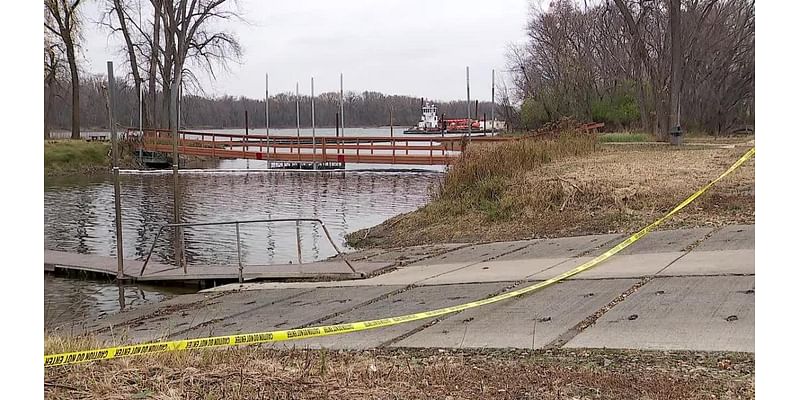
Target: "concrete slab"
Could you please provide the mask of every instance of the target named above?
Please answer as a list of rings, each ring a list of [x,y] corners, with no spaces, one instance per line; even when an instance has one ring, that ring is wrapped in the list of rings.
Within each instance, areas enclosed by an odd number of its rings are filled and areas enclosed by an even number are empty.
[[[529,240],[524,240],[520,241],[512,241],[473,245],[459,249],[422,261],[416,264],[434,264],[457,263],[472,263],[490,260],[502,255],[525,247],[533,242]]]
[[[511,299],[460,313],[408,337],[394,345],[395,347],[488,348],[541,348],[558,337],[632,286],[637,280],[618,279],[601,281],[570,281],[559,283],[531,294],[515,299]]]
[[[484,298],[493,293],[499,292],[511,283],[471,284],[416,287],[368,305],[356,309],[323,322],[325,324],[335,324],[356,321],[377,319],[407,314],[456,305]],[[390,340],[413,330],[431,321],[430,319],[410,322],[398,325],[359,332],[351,334],[306,339],[286,344],[305,347],[320,348],[336,348],[363,349],[376,347]]]
[[[754,352],[755,314],[754,277],[719,276],[715,277],[689,277],[657,278],[651,281],[600,318],[596,323],[579,334],[565,345],[571,348],[616,348],[670,350],[734,351]]]
[[[725,226],[702,242],[694,249],[697,251],[736,250],[742,250],[755,249],[755,225],[732,225],[730,226]]]
[[[619,241],[623,240],[625,236],[618,234],[606,234],[602,235],[594,235],[547,239],[540,239],[530,241],[528,246],[520,250],[498,258],[500,261],[539,258],[557,258],[576,257],[585,252],[596,249],[601,249],[605,250],[614,246]]]
[[[384,285],[407,285],[419,282],[453,271],[466,267],[470,263],[444,263],[440,264],[416,264],[399,268],[397,270],[369,279],[373,284]]]
[[[402,265],[408,264],[439,255],[462,247],[469,246],[466,244],[451,243],[447,244],[442,244],[415,246],[404,248],[381,250],[376,251],[372,254],[362,258],[351,259],[348,253],[348,259],[359,261],[386,262],[396,263]]]
[[[668,276],[714,275],[745,274],[755,274],[755,250],[733,250],[711,251],[699,251],[695,249],[658,274]]]
[[[568,258],[536,258],[532,259],[512,260],[504,261],[496,260],[475,264],[434,277],[419,282],[420,285],[433,285],[463,283],[490,282],[516,281],[522,280],[531,275],[540,271],[556,266],[569,260]]]
[[[628,255],[615,255],[602,263],[568,279],[590,279],[613,278],[634,278],[654,275],[686,253],[680,252]],[[545,280],[563,273],[592,259],[594,257],[582,257],[572,259],[553,268],[529,276],[528,280]]]
[[[121,313],[104,320],[99,321],[99,328],[106,328],[99,332],[98,336],[102,339],[112,339],[116,342],[136,342],[149,341],[173,336],[180,332],[240,313],[248,313],[294,297],[305,292],[297,289],[251,292],[233,292],[220,296],[209,296],[197,302],[185,303],[181,306],[161,304],[149,314],[145,314],[146,310],[137,309],[135,313]],[[139,317],[130,318],[135,315]]]
[[[708,228],[693,228],[691,229],[685,229],[658,231],[652,232],[643,238],[623,250],[619,255],[627,255],[666,252],[676,252],[682,250],[691,244],[703,238],[714,229]],[[593,254],[600,254],[600,252],[596,252]]]
[[[229,309],[228,315],[216,320],[201,325],[196,323],[193,328],[169,337],[175,339],[242,333],[261,332],[270,330],[295,328],[311,324],[335,314],[345,312],[401,288],[388,286],[377,287],[363,287],[356,290],[352,288],[320,288],[305,292],[298,296],[279,301],[264,307],[252,308],[246,311],[239,311],[235,308]],[[243,292],[250,294],[279,292],[282,290],[264,290]]]

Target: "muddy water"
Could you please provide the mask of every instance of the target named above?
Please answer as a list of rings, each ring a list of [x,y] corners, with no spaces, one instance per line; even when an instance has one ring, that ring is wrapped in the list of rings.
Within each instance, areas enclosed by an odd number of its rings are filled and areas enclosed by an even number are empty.
[[[337,245],[345,248],[345,233],[377,224],[393,216],[416,209],[428,201],[431,186],[440,180],[441,174],[404,172],[272,172],[217,172],[209,174],[182,174],[179,200],[182,209],[181,220],[187,222],[282,218],[319,218],[324,221]],[[44,193],[45,249],[111,256],[115,256],[115,238],[112,182],[106,177],[68,177],[46,180]],[[168,174],[121,175],[124,258],[143,260],[154,241],[159,225],[172,222],[172,176]],[[109,282],[90,281],[53,277],[45,277],[46,321],[67,320],[72,317],[94,317],[119,310],[123,305],[128,307],[161,300],[175,294],[170,290],[132,286],[125,288],[121,303],[118,286]],[[295,223],[244,225],[240,226],[242,259],[245,264],[289,263],[297,260]],[[186,228],[184,235],[188,265],[235,264],[237,257],[234,226]],[[320,260],[336,254],[319,226],[304,223],[300,228],[302,261]],[[171,231],[166,231],[155,245],[152,259],[164,263],[174,263]]]

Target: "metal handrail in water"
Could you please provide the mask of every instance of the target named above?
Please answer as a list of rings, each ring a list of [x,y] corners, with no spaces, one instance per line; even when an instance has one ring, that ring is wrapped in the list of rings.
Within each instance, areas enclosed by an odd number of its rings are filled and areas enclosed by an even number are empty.
[[[317,223],[321,225],[326,236],[338,255],[354,273],[359,274],[346,258],[332,239],[330,234],[322,220],[315,218],[281,218],[277,219],[268,219],[246,220],[211,222],[187,223],[174,223],[161,225],[141,269],[139,276],[142,276],[148,264],[155,246],[165,228],[176,228],[200,226],[231,225],[235,225],[237,244],[237,255],[239,270],[239,283],[243,282],[243,272],[244,266],[241,259],[240,242],[239,225],[257,223],[265,223],[296,222],[298,231],[297,236],[298,263],[302,263],[300,246],[299,225],[300,222],[310,222]]]

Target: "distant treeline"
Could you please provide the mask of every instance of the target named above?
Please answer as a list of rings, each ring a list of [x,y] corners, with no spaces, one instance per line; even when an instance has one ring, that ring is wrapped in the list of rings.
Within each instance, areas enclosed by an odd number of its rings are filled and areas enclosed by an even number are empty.
[[[212,98],[185,94],[181,107],[181,126],[188,128],[243,128],[245,124],[245,109],[248,114],[249,127],[262,129],[265,125],[265,107],[263,99],[227,96]],[[416,124],[421,114],[421,98],[366,91],[361,93],[344,92],[345,126],[356,127],[387,126],[390,122],[390,109],[394,125],[409,126]],[[81,124],[83,129],[105,129],[109,125],[104,86],[106,78],[100,74],[82,78],[80,100]],[[125,126],[138,126],[139,115],[137,94],[132,85],[118,81],[115,100],[115,124]],[[270,128],[289,128],[296,126],[296,108],[294,95],[289,93],[270,95]],[[314,103],[316,125],[320,127],[335,127],[336,114],[339,110],[339,93],[322,93],[317,96]],[[65,82],[60,85],[58,96],[54,100],[50,123],[56,129],[68,129],[70,124],[69,84]],[[466,118],[466,101],[439,102],[434,100],[440,114],[444,113],[447,118]],[[311,97],[300,95],[300,122],[302,127],[309,127],[311,123]],[[478,115],[481,120],[485,112],[487,119],[491,118],[491,102],[478,102]],[[496,105],[496,118],[503,119],[501,105]],[[470,113],[475,117],[475,105],[473,100]]]

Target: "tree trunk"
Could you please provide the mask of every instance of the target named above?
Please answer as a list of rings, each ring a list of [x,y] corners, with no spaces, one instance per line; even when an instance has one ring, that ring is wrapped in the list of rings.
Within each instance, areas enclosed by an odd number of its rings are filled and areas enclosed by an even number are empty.
[[[680,102],[683,74],[682,68],[683,64],[681,28],[681,21],[680,0],[670,0],[669,8],[670,20],[671,56],[671,68],[670,97],[670,109],[668,130],[676,129],[680,127]]]
[[[71,124],[71,139],[80,139],[80,107],[79,84],[79,80],[77,66],[74,49],[74,45],[70,39],[69,41],[65,41],[66,53],[70,71],[71,79],[72,101]]]
[[[135,49],[129,32],[126,18],[124,14],[123,7],[120,0],[114,0],[114,8],[116,12],[120,26],[126,45],[130,66],[134,81],[134,88],[136,92],[137,99],[139,100],[142,86],[141,76],[139,72],[139,68],[136,57]],[[145,103],[145,99],[142,95],[141,100],[141,105],[142,109],[146,109]],[[147,125],[147,117],[143,114],[142,116],[144,125]]]
[[[153,0],[154,10],[153,34],[152,38],[150,62],[148,75],[149,98],[150,108],[147,110],[148,114],[148,120],[152,123],[147,127],[158,128],[165,126],[161,123],[157,105],[156,78],[159,57],[158,50],[160,43],[161,11],[161,5],[160,0]]]
[[[45,96],[44,119],[44,139],[51,139],[50,124],[50,116],[52,108],[52,102],[53,94],[52,83],[50,78],[48,75],[48,81],[45,86]]]

